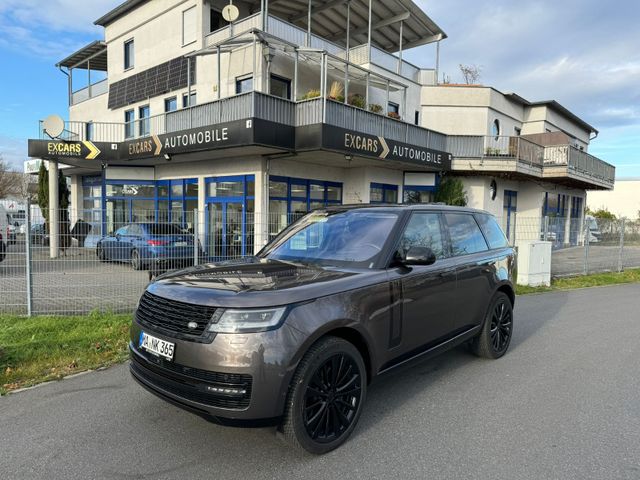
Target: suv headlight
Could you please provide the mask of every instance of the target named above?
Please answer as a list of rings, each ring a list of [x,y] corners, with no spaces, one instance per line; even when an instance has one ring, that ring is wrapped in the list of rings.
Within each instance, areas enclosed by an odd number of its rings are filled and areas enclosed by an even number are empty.
[[[274,329],[280,326],[288,307],[278,307],[280,308],[260,309],[248,309],[244,310],[230,309],[218,309],[213,316],[209,331],[217,333],[252,333],[261,332]]]

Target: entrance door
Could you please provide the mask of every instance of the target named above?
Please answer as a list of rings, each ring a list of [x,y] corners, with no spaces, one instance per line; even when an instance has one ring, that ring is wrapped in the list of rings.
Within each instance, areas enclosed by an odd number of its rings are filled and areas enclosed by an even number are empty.
[[[245,255],[247,250],[246,237],[246,220],[242,202],[224,201],[210,202],[208,205],[207,250],[208,254],[215,261],[237,258]]]

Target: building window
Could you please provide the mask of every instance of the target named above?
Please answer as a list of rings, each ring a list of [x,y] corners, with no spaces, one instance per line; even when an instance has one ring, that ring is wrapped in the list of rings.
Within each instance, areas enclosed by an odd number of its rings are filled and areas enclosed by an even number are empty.
[[[433,173],[413,172],[406,172],[404,175],[403,198],[403,202],[407,204],[428,203],[432,203],[434,200],[435,194],[439,180],[439,176]]]
[[[134,110],[128,110],[124,112],[125,132],[125,138],[131,138],[135,136],[134,131],[135,114]]]
[[[191,93],[190,98],[188,93],[186,93],[182,95],[182,108],[186,108],[191,106],[195,106],[197,104],[196,100],[196,93],[195,92]]]
[[[126,70],[134,67],[134,41],[135,40],[131,39],[124,42],[124,69]]]
[[[386,203],[393,204],[398,202],[398,186],[396,185],[374,183],[370,183],[370,203],[374,204],[377,203]]]
[[[392,113],[399,114],[399,104],[393,102],[389,102],[388,105],[388,113]]]
[[[272,74],[270,78],[270,93],[271,95],[285,99],[291,99],[291,80]]]
[[[253,91],[253,76],[247,76],[249,77],[236,78],[236,94],[240,94]]]
[[[197,11],[195,6],[182,12],[182,46],[192,43],[196,41],[197,33]]]
[[[420,113],[419,111],[415,111],[414,123],[415,125],[419,125],[419,121]]]
[[[222,28],[226,27],[229,23],[222,17],[222,13],[212,8],[210,10],[210,19],[209,32],[211,33]]]
[[[85,139],[90,141],[93,140],[94,136],[94,126],[93,122],[87,122],[85,125]]]
[[[503,211],[503,229],[508,240],[513,241],[515,240],[515,235],[517,207],[517,191],[504,190]]]
[[[177,97],[173,97],[167,98],[164,100],[164,104],[165,112],[171,112],[177,110]]]
[[[158,221],[178,224],[182,227],[193,231],[194,219],[194,212],[198,207],[198,183],[197,179],[178,179],[176,180],[163,180],[157,182],[158,214]]]
[[[150,110],[149,105],[139,107],[139,136],[148,136],[150,133]]]
[[[341,183],[271,176],[269,182],[269,228],[270,238],[273,238],[292,221],[296,220],[311,210],[332,205],[338,205],[342,203],[342,194],[343,188]]]
[[[499,140],[498,139],[501,133],[501,128],[499,119],[495,119],[492,125],[492,136],[495,137],[495,140]]]

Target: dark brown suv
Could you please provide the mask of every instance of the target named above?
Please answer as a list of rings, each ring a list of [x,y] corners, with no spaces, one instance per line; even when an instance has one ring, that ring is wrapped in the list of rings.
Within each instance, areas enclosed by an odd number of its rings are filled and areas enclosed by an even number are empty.
[[[494,217],[482,211],[435,205],[339,207],[312,212],[292,225],[254,257],[231,263],[204,265],[164,275],[148,286],[139,303],[131,330],[131,374],[142,386],[169,402],[214,421],[226,424],[263,425],[276,424],[291,443],[314,453],[324,453],[341,445],[353,431],[363,408],[368,384],[378,375],[415,358],[425,358],[467,342],[480,357],[499,358],[507,351],[513,331],[515,257]]]

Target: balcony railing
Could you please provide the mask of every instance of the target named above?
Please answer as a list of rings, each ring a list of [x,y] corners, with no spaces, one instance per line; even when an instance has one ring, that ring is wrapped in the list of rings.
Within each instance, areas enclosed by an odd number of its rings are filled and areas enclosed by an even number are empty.
[[[367,45],[360,45],[350,49],[350,61],[355,64],[360,65],[371,63],[386,69],[397,74],[399,57],[372,46],[370,58]],[[217,44],[232,36],[247,32],[253,29],[262,29],[262,13],[259,12],[236,22],[232,26],[227,26],[209,34],[205,38],[205,47]],[[279,38],[298,46],[306,46],[308,31],[269,14],[268,21],[268,33]],[[345,47],[312,33],[310,48],[324,50],[341,58],[346,59]],[[420,68],[405,61],[401,61],[400,75],[418,83],[420,79]]]
[[[338,127],[371,135],[381,136],[388,139],[411,144],[424,146],[435,150],[446,151],[446,135],[397,120],[359,108],[330,100],[324,102],[322,97],[300,102],[296,105],[296,126],[303,126],[324,123]],[[323,115],[323,103],[326,104],[326,110]]]
[[[83,88],[76,91],[71,94],[71,105],[75,105],[90,99],[104,94],[108,92],[108,78],[103,80],[95,83]]]
[[[567,167],[569,173],[576,173],[597,178],[612,185],[615,180],[615,167],[612,165],[590,154],[570,145],[558,145],[545,147],[544,162],[544,166],[549,168],[558,167]]]
[[[479,159],[482,163],[486,160],[497,160],[514,161],[544,171],[543,177],[556,177],[550,170],[557,171],[557,175],[564,177],[576,174],[596,180],[606,185],[613,185],[615,178],[615,167],[571,145],[542,146],[520,137],[495,136],[458,136],[452,135],[447,137],[447,151],[451,153],[455,159]]]
[[[516,160],[520,163],[527,165],[534,168],[542,168],[544,155],[544,147],[529,141],[521,137],[497,136],[460,136],[452,135],[447,137],[447,150],[456,158],[500,159],[511,160]]]

